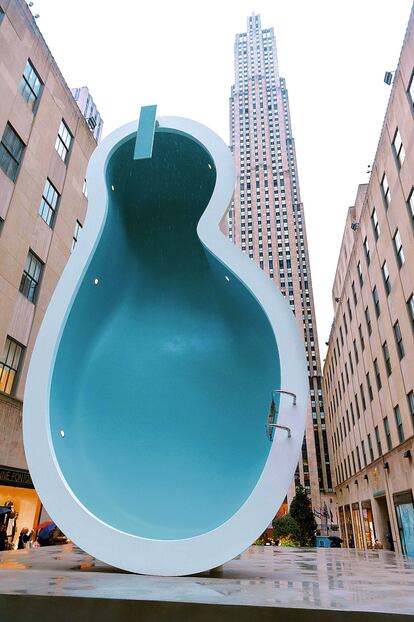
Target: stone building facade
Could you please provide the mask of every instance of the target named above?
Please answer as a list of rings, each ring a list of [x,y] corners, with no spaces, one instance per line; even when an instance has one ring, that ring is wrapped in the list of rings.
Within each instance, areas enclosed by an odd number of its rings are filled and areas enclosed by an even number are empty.
[[[324,370],[328,416],[327,425],[332,452],[340,526],[345,545],[362,549],[378,546],[414,555],[414,514],[413,497],[414,473],[414,139],[414,15],[412,11],[394,78],[389,102],[369,182],[359,187],[355,203],[348,212],[332,293],[334,309],[334,318]]]
[[[46,44],[26,3],[21,0],[0,0],[0,319],[0,507],[11,500],[18,515],[17,521],[9,521],[8,530],[10,542],[22,527],[32,528],[38,519],[41,507],[28,474],[22,441],[22,404],[26,376],[31,354],[41,321],[59,278],[80,234],[87,207],[85,176],[88,161],[97,144]]]
[[[262,28],[259,14],[248,17],[246,33],[237,33],[235,43],[235,82],[231,89],[230,106],[230,144],[235,160],[237,176],[233,207],[228,217],[228,235],[233,242],[265,271],[286,298],[295,317],[305,343],[309,381],[309,409],[301,455],[294,480],[289,490],[287,501],[295,494],[295,483],[301,482],[311,497],[316,517],[322,527],[335,520],[331,472],[322,389],[322,377],[304,210],[300,192],[298,171],[286,80],[279,75],[275,34],[273,28]],[[287,511],[288,502],[281,511]]]

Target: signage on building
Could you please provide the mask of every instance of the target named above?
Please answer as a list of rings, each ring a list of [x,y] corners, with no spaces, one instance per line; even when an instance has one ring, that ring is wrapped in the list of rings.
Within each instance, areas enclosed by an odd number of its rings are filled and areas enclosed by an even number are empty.
[[[15,468],[15,469],[3,466],[0,465],[0,485],[11,486],[26,488],[34,488],[29,472],[25,470]]]

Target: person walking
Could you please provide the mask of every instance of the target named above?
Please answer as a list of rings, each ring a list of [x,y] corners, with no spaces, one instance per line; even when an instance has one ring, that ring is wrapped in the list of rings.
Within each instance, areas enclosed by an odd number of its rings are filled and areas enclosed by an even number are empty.
[[[29,534],[29,532],[28,528],[23,528],[20,533],[18,541],[18,549],[24,549],[26,544],[30,539],[31,534]]]
[[[6,528],[4,524],[0,524],[0,551],[5,551],[7,548],[7,535]]]

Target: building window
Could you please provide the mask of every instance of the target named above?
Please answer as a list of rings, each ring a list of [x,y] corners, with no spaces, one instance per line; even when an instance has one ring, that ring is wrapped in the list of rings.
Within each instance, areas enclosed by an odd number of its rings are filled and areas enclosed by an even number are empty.
[[[359,359],[357,347],[355,338],[353,341],[353,343],[354,351],[356,363],[357,364],[359,363]]]
[[[73,251],[78,241],[80,231],[82,228],[82,224],[78,221],[76,221],[73,236],[71,249],[71,253]]]
[[[23,347],[18,343],[9,337],[7,337],[2,357],[0,360],[0,391],[8,394],[12,394],[22,358]]]
[[[364,242],[364,250],[367,263],[368,267],[370,264],[370,251],[368,242],[367,237],[365,237]]]
[[[381,187],[386,206],[388,208],[391,199],[389,186],[385,172],[384,174],[381,181]]]
[[[19,86],[19,90],[25,100],[31,105],[32,109],[34,108],[36,102],[40,95],[42,84],[38,75],[36,71],[30,61],[28,60],[22,77]]]
[[[8,177],[14,181],[16,180],[18,171],[22,158],[24,148],[24,144],[8,122],[4,131],[0,146],[0,167]]]
[[[19,291],[31,301],[35,303],[36,295],[43,268],[43,265],[39,259],[29,250],[26,260],[20,284]]]
[[[354,406],[352,402],[350,400],[349,404],[350,410],[351,408],[351,414],[352,424],[354,427],[355,423]]]
[[[370,454],[370,457],[371,463],[374,459],[374,454],[371,440],[371,436],[369,433],[367,436],[368,446]]]
[[[393,239],[394,245],[395,250],[397,258],[397,262],[400,268],[403,264],[404,264],[405,260],[402,244],[401,237],[398,229],[397,229]]]
[[[407,396],[409,409],[411,414],[413,427],[414,429],[414,391],[410,391],[408,395]]]
[[[343,315],[343,319],[345,331],[345,334],[348,334],[348,329],[345,313]]]
[[[389,295],[391,288],[390,276],[386,261],[385,260],[381,268],[383,277],[385,290],[388,296]]]
[[[55,188],[47,178],[45,185],[41,201],[39,208],[39,214],[49,227],[53,228],[57,206],[60,195]]]
[[[371,220],[375,239],[378,240],[378,239],[380,235],[380,228],[375,208],[374,208],[371,215]]]
[[[375,285],[372,294],[373,292],[373,298],[375,310],[376,317],[378,318],[380,314],[380,305],[379,300],[378,291],[376,286]]]
[[[412,188],[409,196],[408,199],[407,205],[408,205],[410,216],[413,222],[414,220],[414,188]]]
[[[353,296],[353,298],[355,306],[357,305],[357,297],[356,293],[355,284],[353,280],[351,287]]]
[[[396,422],[398,437],[400,443],[404,442],[405,439],[403,427],[400,410],[398,404],[394,409],[395,418]]]
[[[403,342],[402,335],[398,319],[393,326],[396,344],[399,357],[400,360],[404,357],[405,353]]]
[[[361,349],[363,352],[365,348],[365,344],[363,335],[362,331],[362,327],[360,324],[358,327],[358,331],[360,340]]]
[[[366,403],[364,389],[362,384],[360,384],[360,392],[362,405],[364,412],[366,409]]]
[[[388,417],[384,417],[383,422],[387,445],[387,449],[390,450],[392,449],[392,442],[389,424]]]
[[[72,140],[72,136],[70,133],[68,128],[63,120],[62,120],[60,125],[58,134],[55,145],[55,149],[56,149],[63,162],[67,162],[70,147]]]
[[[408,93],[409,93],[412,105],[414,105],[414,71],[411,77],[408,89]]]
[[[367,459],[366,454],[364,441],[361,441],[361,447],[363,456],[364,466],[367,466]]]
[[[368,390],[368,393],[370,401],[373,401],[373,392],[371,383],[370,378],[369,372],[367,372],[366,377],[367,386]]]
[[[348,310],[349,320],[352,321],[352,314],[349,298],[347,300],[347,306]]]
[[[383,456],[382,455],[382,448],[379,430],[377,425],[376,427],[375,425],[375,434],[377,446],[378,454],[379,457]]]
[[[358,466],[358,470],[361,470],[361,462],[359,448],[360,447],[356,446],[356,451]]]
[[[414,330],[414,294],[412,294],[408,300],[407,303],[407,307],[409,316],[413,330]]]
[[[363,275],[362,270],[361,263],[362,262],[358,261],[357,266],[359,282],[362,289],[363,283]]]
[[[375,358],[373,363],[374,365],[374,369],[376,380],[377,388],[379,391],[382,387],[382,384],[381,379],[378,362],[377,358],[376,360]]]
[[[388,346],[386,341],[385,341],[382,346],[382,347],[384,358],[385,365],[388,377],[391,375],[392,371],[390,357]]]
[[[365,310],[365,316],[367,327],[369,337],[372,333],[372,325],[370,317],[370,315],[368,307],[366,307]]]
[[[398,127],[397,127],[392,144],[394,152],[400,167],[401,167],[404,161],[405,157],[405,152]]]

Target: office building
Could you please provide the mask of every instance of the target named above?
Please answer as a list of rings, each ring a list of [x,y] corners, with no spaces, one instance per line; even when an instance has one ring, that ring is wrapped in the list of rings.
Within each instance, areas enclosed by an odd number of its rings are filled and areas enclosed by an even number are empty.
[[[228,235],[235,244],[264,270],[286,297],[305,341],[309,380],[309,413],[301,456],[295,478],[296,483],[300,481],[311,496],[316,515],[322,525],[335,520],[332,510],[332,485],[328,444],[326,432],[320,360],[305,221],[304,207],[301,200],[298,173],[286,80],[279,75],[275,36],[273,28],[261,28],[260,15],[251,15],[247,22],[247,31],[236,35],[235,46],[235,83],[231,90],[230,104],[231,148],[235,158],[237,178],[233,207],[228,216]],[[293,481],[287,501],[294,495]]]
[[[368,184],[359,185],[355,203],[348,211],[332,293],[334,317],[324,369],[328,418],[327,425],[331,443],[340,527],[345,546],[374,549],[376,539],[385,547],[414,556],[413,458],[414,454],[414,125],[414,15],[412,11],[391,90],[390,98]]]
[[[60,275],[81,232],[87,207],[85,192],[85,174],[88,161],[97,144],[48,48],[26,3],[22,0],[0,0],[0,302],[0,508],[10,502],[16,512],[0,512],[0,522],[6,521],[9,543],[16,540],[21,527],[31,528],[38,522],[41,506],[27,469],[22,440],[22,404],[26,376],[31,354],[41,321]]]
[[[99,142],[101,137],[103,126],[103,121],[99,112],[89,91],[88,87],[85,86],[71,89],[73,96],[89,126],[91,131],[93,134],[96,141]]]

